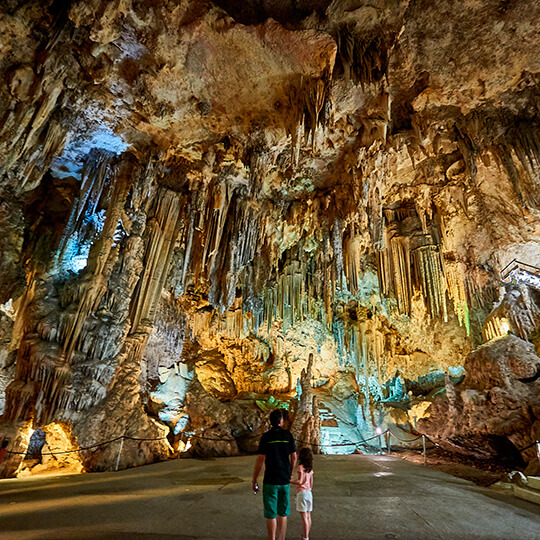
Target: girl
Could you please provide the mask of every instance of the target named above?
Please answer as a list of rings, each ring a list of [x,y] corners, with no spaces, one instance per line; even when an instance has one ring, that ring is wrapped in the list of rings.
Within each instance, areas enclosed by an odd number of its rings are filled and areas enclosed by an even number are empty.
[[[310,448],[304,446],[299,453],[299,463],[297,471],[297,480],[290,481],[296,485],[296,507],[302,518],[302,536],[303,540],[309,540],[309,533],[311,526],[311,512],[313,508],[312,488],[313,486],[313,455]]]

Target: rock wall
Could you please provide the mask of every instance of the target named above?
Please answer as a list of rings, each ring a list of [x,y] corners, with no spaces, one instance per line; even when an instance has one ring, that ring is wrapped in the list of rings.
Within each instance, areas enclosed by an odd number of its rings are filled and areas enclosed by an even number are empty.
[[[167,457],[173,447],[207,456],[255,450],[250,436],[264,429],[263,417],[273,405],[287,405],[298,424],[301,375],[312,353],[311,381],[322,417],[303,421],[325,445],[353,443],[373,435],[375,427],[395,424],[409,431],[427,413],[433,426],[454,415],[451,403],[426,408],[444,380],[466,371],[465,385],[470,384],[471,361],[507,331],[538,343],[538,288],[533,282],[540,262],[540,142],[538,133],[539,7],[533,0],[517,3],[483,0],[456,6],[448,2],[318,1],[300,3],[171,1],[8,2],[0,10],[0,69],[7,84],[0,88],[0,276],[0,389],[5,397],[0,433],[9,438],[13,454],[3,474],[21,471],[31,428],[54,434],[56,423],[65,427],[84,467],[94,470],[132,466]],[[487,426],[481,433],[523,443],[535,436],[532,416],[500,435]],[[504,298],[505,268],[513,259],[526,264],[514,280],[515,299]],[[496,409],[501,416],[528,404],[537,382]],[[456,432],[442,434],[434,426],[432,435],[463,452],[472,445],[453,443]],[[515,352],[534,364],[534,353],[524,346]]]

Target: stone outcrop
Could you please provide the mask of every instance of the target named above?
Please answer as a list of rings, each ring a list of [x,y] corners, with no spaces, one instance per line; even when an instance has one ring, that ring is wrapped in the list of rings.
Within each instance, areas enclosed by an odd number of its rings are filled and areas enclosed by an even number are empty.
[[[533,407],[535,383],[499,381],[509,397],[489,406],[466,390],[496,394],[490,384],[475,388],[470,370],[498,351],[507,359],[499,362],[527,378],[535,359],[525,340],[538,344],[539,317],[538,287],[532,284],[540,259],[540,143],[538,126],[540,6],[532,0],[517,3],[483,0],[456,6],[450,3],[318,0],[297,2],[168,0],[158,3],[127,1],[6,1],[0,10],[0,173],[0,379],[1,435],[9,437],[13,454],[3,474],[13,474],[22,464],[32,429],[54,434],[57,424],[66,428],[65,446],[82,448],[80,462],[87,470],[123,468],[166,458],[174,448],[203,456],[255,450],[249,434],[264,431],[263,418],[273,406],[294,408],[309,354],[314,354],[309,383],[321,406],[321,418],[298,420],[313,441],[335,437],[332,415],[359,442],[388,420],[409,429],[427,413],[434,438],[463,453],[476,450],[458,437],[505,438],[516,447],[534,437],[535,413],[522,412],[518,423],[507,421],[521,407]],[[452,402],[435,400],[445,373],[457,379],[465,367],[466,376]],[[505,268],[513,259],[530,266],[504,291]],[[492,339],[505,335],[506,326],[522,340],[508,351]],[[461,414],[480,426],[461,433],[456,425]],[[496,415],[500,422],[483,422],[483,414]]]
[[[498,458],[514,465],[522,465],[524,459],[534,465],[536,450],[534,446],[525,451],[522,457],[519,451],[540,438],[540,391],[540,359],[535,353],[532,345],[513,335],[493,339],[470,354],[465,362],[466,378],[460,385],[455,386],[448,380],[445,398],[434,401],[430,418],[420,420],[419,429],[442,446],[451,450],[484,458]]]

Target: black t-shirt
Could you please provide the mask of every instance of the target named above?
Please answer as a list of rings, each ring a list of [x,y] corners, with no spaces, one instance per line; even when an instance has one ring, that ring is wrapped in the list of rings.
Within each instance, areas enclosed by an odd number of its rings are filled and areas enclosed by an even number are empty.
[[[263,434],[260,440],[258,454],[263,454],[266,456],[265,461],[265,466],[264,483],[275,485],[285,485],[290,483],[291,472],[291,465],[289,456],[296,451],[294,440],[290,432],[280,427],[276,427]]]

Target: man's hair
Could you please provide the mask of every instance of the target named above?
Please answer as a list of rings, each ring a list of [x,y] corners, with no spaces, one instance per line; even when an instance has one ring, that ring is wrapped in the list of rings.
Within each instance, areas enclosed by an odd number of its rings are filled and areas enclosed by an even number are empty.
[[[283,418],[284,417],[282,409],[274,409],[270,414],[270,422],[273,428],[274,427],[278,427],[280,422]]]

